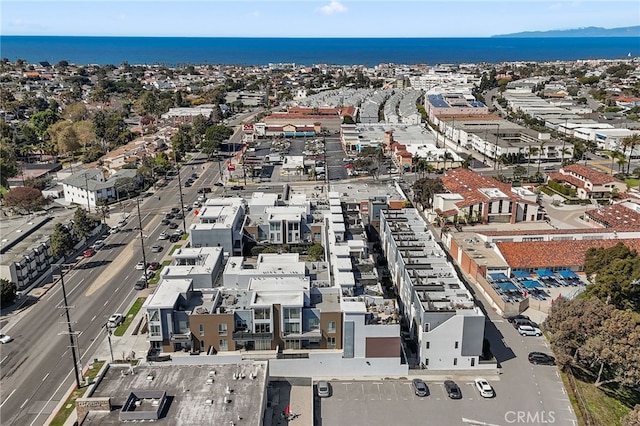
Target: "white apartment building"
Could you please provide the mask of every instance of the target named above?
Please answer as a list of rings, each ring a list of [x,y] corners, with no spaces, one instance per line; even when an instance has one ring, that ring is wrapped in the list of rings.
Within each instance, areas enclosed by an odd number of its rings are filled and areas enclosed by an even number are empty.
[[[243,240],[242,235],[245,218],[245,203],[243,199],[238,197],[222,198],[208,199],[205,203],[199,210],[195,220],[200,221],[191,224],[188,231],[191,247],[199,248],[202,247],[220,247],[224,250],[225,254],[234,255],[242,255],[243,251]]]
[[[417,340],[419,362],[427,369],[460,369],[481,368],[487,365],[479,363],[483,343],[485,318],[481,310],[476,306],[470,293],[458,277],[454,268],[448,261],[445,253],[427,229],[427,225],[415,209],[383,210],[380,221],[381,245],[387,258],[389,271],[400,298],[400,313],[406,320],[411,336]]]
[[[201,248],[179,248],[173,252],[171,264],[163,268],[160,273],[160,280],[185,279],[190,279],[193,283],[193,289],[197,290],[215,287],[217,278],[222,270],[224,256],[222,247],[203,247]]]

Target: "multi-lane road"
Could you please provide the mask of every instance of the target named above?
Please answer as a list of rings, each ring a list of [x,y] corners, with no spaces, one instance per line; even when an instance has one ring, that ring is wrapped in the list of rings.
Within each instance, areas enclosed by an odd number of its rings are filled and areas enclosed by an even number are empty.
[[[0,360],[0,422],[4,425],[42,425],[74,383],[75,379],[68,328],[64,307],[60,280],[31,307],[11,319],[10,335],[15,339],[9,344],[3,345]],[[78,362],[80,369],[88,364],[97,346],[105,337],[103,326],[110,315],[116,312],[125,312],[137,296],[134,284],[141,274],[134,265],[141,260],[140,233],[134,229],[138,226],[137,205],[130,199],[124,209],[128,216],[127,223],[122,231],[106,237],[106,245],[92,257],[80,260],[63,276],[72,327],[80,355]],[[142,199],[140,209],[146,257],[148,262],[161,260],[170,245],[168,241],[158,241],[158,235],[167,228],[159,222],[171,208],[180,206],[178,179],[175,178],[155,195]],[[220,180],[218,167],[214,164],[197,161],[197,155],[188,166],[182,167],[180,180],[183,184],[194,173],[200,175],[191,188],[182,188],[184,205],[190,205],[198,198],[197,189],[206,186],[222,192],[214,183]],[[159,253],[151,253],[151,246],[160,243],[165,249]],[[187,227],[193,216],[192,212],[187,212]]]

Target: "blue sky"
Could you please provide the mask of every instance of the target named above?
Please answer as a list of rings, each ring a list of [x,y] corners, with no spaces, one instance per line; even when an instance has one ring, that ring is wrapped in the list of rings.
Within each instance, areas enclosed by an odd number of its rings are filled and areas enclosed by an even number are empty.
[[[61,1],[1,0],[1,35],[160,36],[248,37],[480,37],[524,31],[538,31],[568,29],[592,26],[610,28],[640,25],[640,2],[636,0],[609,1],[595,0],[572,1],[568,0],[536,0],[456,1],[416,0],[402,1],[334,0],[317,1],[307,0],[273,1],[268,0],[248,1],[197,0],[193,1],[122,0],[100,1],[89,0]]]

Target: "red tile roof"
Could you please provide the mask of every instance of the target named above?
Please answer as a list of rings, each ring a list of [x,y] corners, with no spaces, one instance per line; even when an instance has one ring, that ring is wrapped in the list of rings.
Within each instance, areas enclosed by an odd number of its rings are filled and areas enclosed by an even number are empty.
[[[583,267],[585,254],[589,248],[608,248],[622,243],[632,249],[640,251],[640,239],[610,239],[608,240],[551,241],[525,242],[497,242],[496,246],[509,266],[514,269],[527,269],[563,267]]]
[[[617,179],[606,173],[597,170],[587,166],[576,163],[575,164],[567,165],[560,169],[561,174],[563,172],[572,173],[582,178],[582,180],[586,180],[590,181],[593,185],[602,185],[607,183],[616,182],[622,182],[621,180]]]
[[[616,204],[611,206],[602,207],[585,212],[585,215],[602,224],[604,227],[622,231],[640,231],[640,213],[637,212],[619,204]]]
[[[487,202],[492,199],[479,190],[482,188],[496,188],[506,195],[508,199],[515,201],[532,205],[536,204],[535,202],[523,199],[513,194],[511,190],[511,185],[506,183],[501,182],[491,177],[481,175],[468,169],[462,168],[458,168],[447,171],[441,178],[442,183],[450,193],[458,193],[465,199],[455,204],[461,208],[466,206],[475,205],[481,202]]]

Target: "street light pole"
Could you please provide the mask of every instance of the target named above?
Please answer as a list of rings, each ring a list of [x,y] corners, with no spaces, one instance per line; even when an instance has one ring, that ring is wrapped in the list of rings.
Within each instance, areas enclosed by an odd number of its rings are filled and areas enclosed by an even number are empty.
[[[140,233],[141,247],[142,251],[143,261],[144,269],[143,267],[144,274],[145,288],[148,288],[147,267],[146,257],[145,253],[143,235],[143,231],[141,218],[140,207],[140,202],[139,197],[136,197],[137,206],[138,218]]]
[[[111,339],[112,331],[107,325],[106,322],[103,326],[107,334],[108,342],[110,351],[111,361],[112,362],[114,362],[113,350],[112,345]]]

